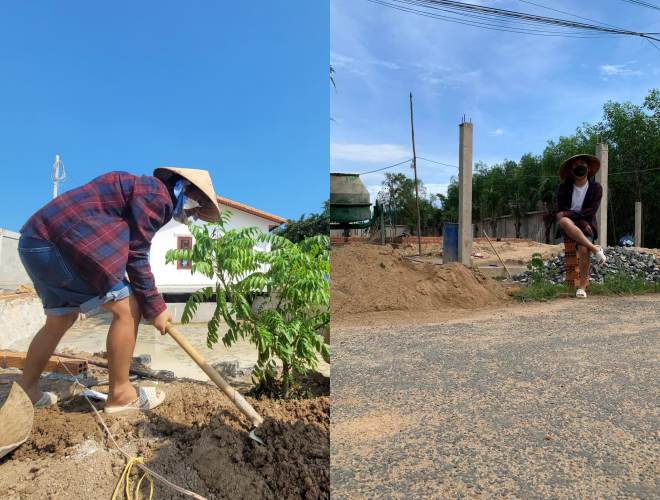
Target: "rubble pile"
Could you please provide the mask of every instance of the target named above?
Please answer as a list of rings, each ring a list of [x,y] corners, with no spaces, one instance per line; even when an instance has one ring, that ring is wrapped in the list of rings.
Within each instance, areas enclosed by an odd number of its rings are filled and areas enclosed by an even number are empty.
[[[624,247],[606,247],[605,252],[608,261],[602,266],[596,265],[593,253],[591,257],[590,280],[597,283],[602,283],[605,275],[611,273],[624,273],[632,277],[638,277],[652,283],[660,281],[660,259],[653,254]],[[557,284],[565,283],[565,263],[564,252],[544,262],[542,267],[537,269],[542,272],[543,278]],[[525,283],[529,282],[535,270],[528,270],[512,277],[514,282]]]

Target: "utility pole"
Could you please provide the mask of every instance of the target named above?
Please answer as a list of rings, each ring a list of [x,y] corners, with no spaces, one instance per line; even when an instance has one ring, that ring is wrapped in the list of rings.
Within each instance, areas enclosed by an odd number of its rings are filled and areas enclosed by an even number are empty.
[[[634,216],[634,242],[636,247],[642,247],[642,201],[636,201],[634,207],[635,207]]]
[[[473,126],[471,122],[466,122],[463,116],[463,120],[459,127],[459,224],[458,247],[458,257],[459,261],[466,266],[471,266],[471,258],[473,234],[472,223],[472,169],[473,147]]]
[[[55,159],[53,166],[53,172],[52,176],[53,184],[53,199],[57,197],[58,193],[58,182],[65,180],[66,176],[63,163],[61,159],[59,154],[56,154]]]
[[[602,196],[600,205],[596,214],[598,225],[598,235],[597,243],[606,248],[608,239],[607,237],[608,223],[607,219],[608,211],[608,144],[600,142],[596,144],[596,155],[600,161],[600,168],[596,176],[596,181],[602,185]]]
[[[412,93],[410,93],[410,118],[411,122],[412,144],[413,155],[412,162],[414,173],[415,190],[416,200],[417,223],[418,243],[418,247],[419,255],[422,256],[421,241],[421,229],[419,199],[419,193],[418,180],[416,166],[416,161],[415,138],[414,133],[413,110]]]

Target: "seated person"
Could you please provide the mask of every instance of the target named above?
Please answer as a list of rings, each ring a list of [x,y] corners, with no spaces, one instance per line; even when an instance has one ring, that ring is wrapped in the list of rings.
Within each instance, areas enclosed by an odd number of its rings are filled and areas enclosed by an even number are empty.
[[[595,156],[584,154],[580,154],[565,160],[560,167],[561,182],[557,193],[557,220],[562,233],[576,242],[579,259],[580,278],[575,297],[586,298],[586,291],[589,281],[590,261],[589,252],[595,253],[598,265],[602,265],[606,260],[603,249],[593,243],[598,234],[596,215],[602,196],[602,186],[593,179],[600,166],[600,160]]]

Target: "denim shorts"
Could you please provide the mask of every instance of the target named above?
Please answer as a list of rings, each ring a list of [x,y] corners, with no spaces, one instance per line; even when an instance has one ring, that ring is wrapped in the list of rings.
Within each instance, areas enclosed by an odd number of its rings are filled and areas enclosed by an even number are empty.
[[[89,315],[100,311],[100,307],[107,302],[120,300],[128,297],[131,293],[130,285],[126,279],[119,282],[104,294],[100,295],[93,287],[75,272],[56,246],[46,240],[22,235],[19,241],[18,249],[20,258],[42,302],[45,314],[59,316],[77,312],[81,312]]]

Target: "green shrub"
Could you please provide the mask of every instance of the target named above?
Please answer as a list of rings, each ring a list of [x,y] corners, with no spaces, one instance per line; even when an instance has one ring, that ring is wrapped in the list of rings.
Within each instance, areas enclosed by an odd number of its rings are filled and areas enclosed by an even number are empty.
[[[656,292],[660,292],[660,282],[651,283],[647,281],[641,276],[631,276],[622,272],[612,272],[604,275],[603,283],[591,283],[588,289],[589,293],[596,295],[632,295]]]
[[[223,344],[230,348],[240,337],[257,345],[258,359],[253,374],[254,381],[265,388],[272,388],[276,379],[276,358],[282,361],[282,395],[287,398],[295,374],[302,375],[308,370],[317,368],[319,355],[329,363],[330,350],[319,331],[329,323],[329,239],[326,235],[310,237],[296,244],[278,235],[266,234],[257,228],[225,229],[230,215],[224,211],[218,223],[188,227],[194,237],[194,244],[191,250],[169,250],[165,256],[168,263],[183,259],[191,261],[191,273],[200,273],[215,281],[215,285],[201,289],[191,295],[184,308],[182,322],[189,322],[200,303],[215,297],[216,303],[214,314],[208,323],[207,346],[212,347],[219,339],[220,322],[224,321],[229,328],[222,338]],[[253,303],[260,297],[266,297],[262,305],[253,307]]]
[[[528,284],[512,295],[519,301],[543,301],[569,294],[569,289],[563,284],[555,284],[544,275],[544,263],[540,254],[535,253],[527,267],[530,272],[530,276]],[[660,292],[660,283],[651,283],[647,281],[640,275],[634,276],[621,272],[612,272],[604,275],[603,283],[597,283],[591,282],[587,290],[589,295],[630,295],[654,292]],[[550,268],[549,272],[558,274],[558,270]]]

